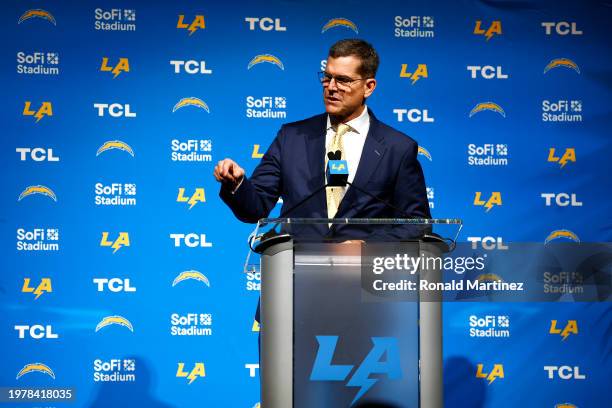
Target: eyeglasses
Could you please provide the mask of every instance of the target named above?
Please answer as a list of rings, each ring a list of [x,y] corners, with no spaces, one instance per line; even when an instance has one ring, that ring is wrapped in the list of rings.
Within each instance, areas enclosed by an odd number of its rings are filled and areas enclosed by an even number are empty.
[[[319,79],[323,87],[327,87],[331,83],[332,79],[334,79],[338,88],[345,89],[349,89],[352,83],[357,81],[369,79],[367,78],[351,78],[347,76],[339,75],[340,76],[335,76],[329,73],[321,70],[318,74]]]

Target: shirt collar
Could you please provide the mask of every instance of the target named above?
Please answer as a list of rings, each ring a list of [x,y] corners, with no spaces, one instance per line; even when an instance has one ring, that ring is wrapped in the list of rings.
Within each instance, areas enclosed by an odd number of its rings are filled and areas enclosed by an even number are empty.
[[[358,117],[353,119],[346,123],[346,125],[350,126],[350,130],[359,134],[364,134],[367,127],[370,119],[367,106],[365,106],[362,112]],[[327,115],[327,125],[326,129],[330,130],[332,127],[329,115]]]

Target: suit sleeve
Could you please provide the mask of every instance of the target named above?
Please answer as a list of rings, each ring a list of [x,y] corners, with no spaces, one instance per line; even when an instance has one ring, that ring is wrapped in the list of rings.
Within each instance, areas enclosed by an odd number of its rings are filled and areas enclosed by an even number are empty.
[[[408,214],[413,217],[420,218],[431,218],[424,176],[423,172],[417,157],[418,147],[416,143],[411,143],[410,147],[402,159],[396,181],[393,201],[396,206],[402,209]],[[398,214],[399,218],[404,215]]]
[[[267,217],[270,212],[280,197],[282,189],[281,164],[281,148],[283,132],[283,128],[281,128],[273,142],[264,155],[250,178],[245,177],[242,183],[237,190],[233,194],[227,189],[222,186],[219,194],[222,200],[227,204],[238,219],[244,222],[251,223],[256,223],[259,219]]]

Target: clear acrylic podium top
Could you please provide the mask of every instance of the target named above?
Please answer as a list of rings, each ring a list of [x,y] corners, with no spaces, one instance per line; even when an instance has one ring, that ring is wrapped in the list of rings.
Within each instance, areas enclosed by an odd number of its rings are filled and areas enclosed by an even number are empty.
[[[354,240],[358,241],[377,242],[416,241],[420,240],[446,242],[453,248],[462,227],[461,219],[394,218],[266,218],[260,220],[248,239],[249,249],[244,268],[244,272],[249,273],[259,272],[259,254],[272,245],[291,240],[295,242],[324,242],[335,243]]]

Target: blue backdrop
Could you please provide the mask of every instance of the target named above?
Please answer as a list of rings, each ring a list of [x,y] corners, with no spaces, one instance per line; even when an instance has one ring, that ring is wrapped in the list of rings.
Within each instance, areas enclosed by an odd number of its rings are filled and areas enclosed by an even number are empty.
[[[610,242],[612,227],[610,216],[611,107],[610,5],[593,1],[539,1],[357,2],[224,2],[92,1],[13,1],[3,3],[1,16],[3,105],[1,240],[0,306],[2,311],[0,386],[76,386],[78,406],[211,406],[252,407],[259,401],[257,339],[252,317],[258,297],[257,276],[242,273],[251,226],[238,223],[218,197],[212,170],[217,161],[229,156],[251,172],[282,124],[324,111],[316,72],[322,69],[329,46],[341,38],[360,37],[373,43],[381,57],[377,89],[368,103],[379,119],[418,140],[434,218],[463,218],[462,241],[485,238],[487,242],[544,241],[548,238]],[[448,406],[549,407],[565,402],[581,407],[603,407],[611,375],[611,310],[608,303],[518,304],[444,304],[445,398]],[[502,321],[507,337],[471,337],[471,322],[489,316]],[[504,376],[490,383],[476,375],[480,363],[484,373],[503,365]],[[577,328],[565,340],[551,329],[552,319],[561,328],[573,320]],[[545,366],[570,366],[572,376],[549,378]],[[45,363],[50,372],[30,372],[32,363]],[[97,382],[98,376],[116,373],[115,381]]]

